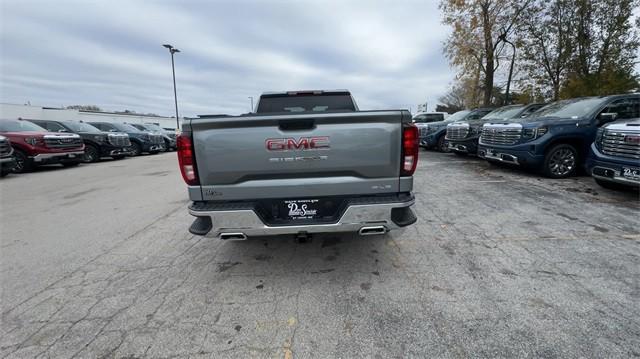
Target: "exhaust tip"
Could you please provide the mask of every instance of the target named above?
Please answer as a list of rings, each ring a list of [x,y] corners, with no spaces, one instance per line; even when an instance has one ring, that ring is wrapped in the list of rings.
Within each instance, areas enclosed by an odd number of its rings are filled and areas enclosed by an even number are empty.
[[[247,238],[245,234],[243,233],[238,232],[236,233],[221,233],[218,237],[222,240],[246,240]]]
[[[368,227],[363,227],[358,231],[359,235],[365,236],[368,235],[379,235],[386,234],[387,230],[385,226],[366,226]]]

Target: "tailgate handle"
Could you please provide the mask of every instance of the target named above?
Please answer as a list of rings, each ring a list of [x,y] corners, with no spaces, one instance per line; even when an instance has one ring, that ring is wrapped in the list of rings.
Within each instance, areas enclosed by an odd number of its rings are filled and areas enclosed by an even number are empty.
[[[278,124],[280,130],[284,131],[307,130],[315,128],[315,119],[300,119],[298,120],[280,120]]]

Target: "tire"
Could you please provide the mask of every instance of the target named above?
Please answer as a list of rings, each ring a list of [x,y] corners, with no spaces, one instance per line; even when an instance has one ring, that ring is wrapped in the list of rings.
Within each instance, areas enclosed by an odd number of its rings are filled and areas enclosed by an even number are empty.
[[[577,173],[579,162],[578,152],[574,146],[567,144],[558,144],[548,150],[545,156],[542,171],[544,175],[550,178],[567,178],[573,176]]]
[[[133,142],[131,146],[132,153],[130,154],[133,156],[140,156],[142,152],[141,146],[138,143],[134,142]]]
[[[62,163],[63,167],[67,168],[70,167],[75,167],[79,165],[81,163],[79,162],[64,162]]]
[[[99,151],[95,146],[91,145],[86,145],[85,148],[85,153],[83,157],[83,162],[86,163],[94,163],[99,161],[100,157]]]
[[[120,160],[126,157],[127,156],[122,155],[116,155],[118,156],[113,156],[111,157],[115,160]]]
[[[443,135],[438,138],[438,139],[436,147],[437,151],[445,153],[451,152],[450,151],[448,147],[448,141],[445,140],[445,136]]]
[[[148,153],[151,155],[155,155],[159,153],[159,151],[153,151]]]
[[[25,153],[19,150],[14,150],[14,157],[16,160],[16,164],[13,170],[14,173],[23,173],[32,171],[35,167],[32,161],[28,157]]]
[[[0,178],[2,178],[8,175],[11,172],[4,170],[0,170]]]
[[[453,151],[454,154],[461,157],[466,157],[467,155],[467,153],[460,152],[456,151]]]

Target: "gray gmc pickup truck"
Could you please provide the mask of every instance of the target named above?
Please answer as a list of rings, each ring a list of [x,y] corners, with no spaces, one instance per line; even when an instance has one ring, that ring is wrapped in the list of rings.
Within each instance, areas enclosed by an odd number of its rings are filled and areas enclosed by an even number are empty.
[[[179,166],[191,201],[188,212],[196,217],[189,230],[192,234],[239,240],[254,236],[290,234],[302,239],[313,233],[334,232],[356,232],[362,235],[385,234],[390,230],[414,224],[417,219],[410,208],[414,203],[412,190],[419,149],[417,128],[412,124],[411,114],[405,110],[359,111],[349,91],[333,91],[306,91],[266,93],[261,96],[254,112],[238,116],[203,116],[184,120],[181,135],[177,139]]]

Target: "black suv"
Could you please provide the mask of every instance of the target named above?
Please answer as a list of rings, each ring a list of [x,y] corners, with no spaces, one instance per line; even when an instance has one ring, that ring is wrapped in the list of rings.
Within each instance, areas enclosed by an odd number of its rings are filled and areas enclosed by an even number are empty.
[[[85,145],[85,152],[83,160],[86,163],[97,162],[103,157],[110,157],[114,159],[123,159],[129,152],[130,143],[129,136],[125,133],[112,133],[104,132],[97,128],[89,124],[83,122],[65,121],[41,120],[29,120],[51,132],[75,133],[81,136]]]
[[[465,116],[463,120],[461,120],[447,124],[445,138],[445,140],[448,144],[448,149],[457,154],[466,154],[468,153],[475,154],[475,150],[474,143],[477,143],[477,138],[480,132],[476,133],[475,129],[481,121],[482,118],[495,109],[493,108],[479,108],[473,110]],[[481,128],[482,124],[478,126]]]
[[[151,133],[147,131],[142,131],[128,124],[120,123],[98,122],[91,122],[89,123],[103,131],[110,132],[123,132],[129,135],[129,138],[131,142],[131,155],[137,156],[145,152],[151,154],[156,154],[159,152],[164,150],[164,141],[162,136]]]
[[[147,123],[143,124],[139,124],[129,123],[133,126],[139,129],[139,130],[151,132],[162,136],[164,140],[165,144],[165,148],[167,151],[172,150],[177,150],[176,141],[176,136],[175,132],[168,131],[156,124],[151,124]]]

